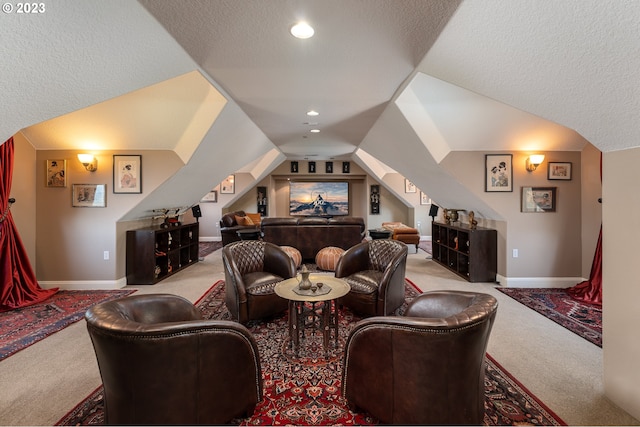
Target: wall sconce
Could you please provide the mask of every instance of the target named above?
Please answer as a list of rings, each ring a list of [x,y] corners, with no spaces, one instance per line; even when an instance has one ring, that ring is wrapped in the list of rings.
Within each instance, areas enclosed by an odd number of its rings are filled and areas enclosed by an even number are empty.
[[[532,172],[536,170],[539,165],[543,162],[545,157],[544,155],[537,154],[535,155],[531,155],[527,158],[526,163],[526,170],[530,172]]]
[[[78,159],[83,165],[87,171],[93,172],[97,170],[97,160],[93,155],[89,154],[78,154]]]

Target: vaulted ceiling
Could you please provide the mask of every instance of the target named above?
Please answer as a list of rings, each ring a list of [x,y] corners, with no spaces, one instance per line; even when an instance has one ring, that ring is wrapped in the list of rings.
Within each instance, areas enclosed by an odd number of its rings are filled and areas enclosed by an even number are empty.
[[[0,128],[3,140],[22,129],[37,149],[86,149],[92,129],[109,129],[110,138],[93,138],[96,149],[174,149],[187,163],[194,162],[194,155],[208,143],[210,152],[226,155],[212,181],[243,168],[258,178],[286,158],[354,159],[377,176],[395,169],[426,189],[426,165],[436,166],[450,151],[478,151],[581,150],[587,140],[605,152],[638,146],[640,99],[640,2],[619,0],[392,0],[232,0],[200,1],[142,0],[137,4],[126,0],[76,2],[62,0],[37,20],[15,14],[4,20],[0,35],[6,48],[0,65],[2,102]],[[312,39],[293,39],[288,29],[299,19],[307,20],[317,31]],[[425,151],[412,152],[426,161],[412,163],[402,156],[403,139],[417,139]],[[239,137],[253,141],[247,152],[229,158],[226,143],[244,145]],[[198,131],[190,132],[191,139],[200,134],[203,143],[184,142],[184,130],[194,126],[194,117],[199,117]],[[219,108],[206,108],[208,101],[225,106],[221,120]],[[304,115],[311,108],[321,113],[315,119]],[[272,162],[259,162],[267,152]]]

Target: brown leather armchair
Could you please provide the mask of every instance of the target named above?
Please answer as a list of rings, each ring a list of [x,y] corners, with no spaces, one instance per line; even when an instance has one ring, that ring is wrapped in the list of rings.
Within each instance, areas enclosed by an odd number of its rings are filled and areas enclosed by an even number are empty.
[[[418,296],[410,304],[404,316],[374,317],[360,321],[351,332],[345,345],[343,377],[343,394],[351,408],[365,410],[385,424],[437,424],[479,425],[483,423],[485,392],[484,385],[486,348],[498,306],[497,300],[489,294],[456,291],[432,291]]]
[[[339,260],[336,266],[335,277],[344,279],[351,287],[350,291],[340,302],[360,314],[368,316],[377,315],[390,315],[404,303],[406,262],[408,250],[406,244],[395,240],[382,239],[362,242],[348,249]]]
[[[235,418],[252,415],[256,404],[262,399],[262,379],[258,350],[255,340],[244,326],[232,321],[203,320],[200,311],[185,298],[168,294],[148,294],[132,296],[99,304],[89,309],[84,316],[96,355],[104,388],[105,424],[146,425],[161,424],[168,425],[223,424]]]
[[[296,267],[292,258],[277,245],[262,241],[241,241],[232,243],[222,248],[222,256],[225,272],[225,302],[232,318],[244,324],[250,320],[255,320],[276,315],[284,312],[288,307],[288,301],[278,296],[274,290],[276,284],[282,280],[294,277],[296,273]]]

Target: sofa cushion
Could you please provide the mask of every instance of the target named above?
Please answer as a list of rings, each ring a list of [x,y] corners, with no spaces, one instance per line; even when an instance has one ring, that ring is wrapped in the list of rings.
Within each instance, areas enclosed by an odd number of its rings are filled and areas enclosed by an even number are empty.
[[[258,213],[246,213],[246,217],[250,219],[251,219],[253,225],[255,225],[260,226],[261,222],[262,219],[260,214]]]
[[[237,216],[236,214],[235,219],[238,225],[243,226],[254,225],[254,223],[249,216]]]

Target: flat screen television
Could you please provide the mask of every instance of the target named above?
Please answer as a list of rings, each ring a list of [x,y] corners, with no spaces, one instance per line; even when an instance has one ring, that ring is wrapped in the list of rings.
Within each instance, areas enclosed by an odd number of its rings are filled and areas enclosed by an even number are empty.
[[[349,186],[348,182],[298,182],[292,181],[290,184],[290,216],[344,216],[349,215]]]

